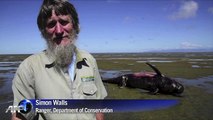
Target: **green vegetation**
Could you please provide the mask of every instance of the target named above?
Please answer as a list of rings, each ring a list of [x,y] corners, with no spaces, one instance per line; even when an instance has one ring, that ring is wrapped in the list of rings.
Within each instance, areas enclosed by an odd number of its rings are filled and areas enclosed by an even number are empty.
[[[108,120],[209,120],[213,118],[213,113],[212,115],[213,107],[213,93],[208,93],[202,89],[190,86],[185,86],[185,90],[182,97],[177,97],[170,95],[162,95],[164,94],[152,95],[148,94],[148,93],[138,89],[125,88],[121,89],[116,85],[110,84],[105,84],[106,88],[108,92],[108,95],[107,99],[179,99],[181,103],[176,106],[167,109],[151,111],[140,112],[124,113],[115,113],[105,114],[105,119]],[[209,76],[213,74],[213,54],[201,53],[196,54],[192,53],[180,53],[172,54],[164,53],[166,54],[160,53],[156,54],[146,53],[146,55],[142,54],[135,54],[137,55],[129,54],[114,54],[96,55],[97,60],[99,69],[108,70],[129,70],[133,72],[148,71],[152,71],[152,69],[147,66],[144,62],[136,62],[139,61],[150,61],[146,58],[153,58],[150,60],[170,60],[173,62],[152,62],[152,64],[156,65],[164,75],[176,78],[184,78],[191,79]],[[196,65],[195,68],[191,66]],[[208,84],[212,84],[211,82]]]
[[[213,75],[213,53],[144,53],[138,54],[140,53],[136,54],[100,54],[102,55],[97,54],[93,55],[96,57],[98,63],[99,69],[110,70],[130,70],[133,72],[148,71],[152,71],[152,69],[145,64],[145,62],[150,61],[156,61],[151,63],[157,66],[157,67],[162,73],[163,74],[167,76],[179,78],[185,78],[192,79],[200,77],[204,77],[206,76]]]
[[[138,89],[133,89],[125,88],[121,89],[116,86],[118,85],[106,84],[106,87],[108,91],[109,96],[106,98],[115,99],[179,99],[181,103],[176,106],[167,109],[151,111],[140,112],[124,113],[115,113],[105,114],[105,116],[106,120],[136,120],[190,120],[210,120],[213,116],[212,112],[213,110],[213,104],[212,102],[213,98],[213,94],[209,94],[204,91],[201,89],[194,87],[186,87],[184,92],[183,97],[177,97],[170,95],[156,94],[158,95],[151,95],[146,92],[142,91]]]
[[[151,61],[153,65],[156,65],[159,70],[165,75],[170,77],[177,78],[193,79],[213,75],[213,53],[129,53],[127,54],[121,53],[111,54],[108,53],[104,54],[94,54],[98,64],[99,69],[106,70],[129,70],[133,72],[147,71],[151,71],[153,70],[144,63],[147,61]],[[109,84],[105,84],[108,94],[107,99],[176,99],[180,100],[180,104],[170,108],[161,110],[149,111],[142,112],[122,113],[115,113],[105,114],[105,119],[108,120],[209,120],[213,118],[213,113],[212,115],[213,107],[213,94],[205,92],[203,89],[191,86],[185,86],[185,90],[182,97],[177,97],[170,95],[156,94],[158,95],[151,95],[146,92],[139,89],[135,89],[127,88],[120,89],[117,85]],[[21,61],[30,55],[0,55],[0,62],[17,61]],[[6,95],[1,95],[0,99],[4,99],[9,97]],[[0,73],[6,73],[8,70],[1,70]],[[1,78],[0,81],[0,86],[4,85],[1,81],[4,78]],[[206,82],[212,86],[213,82]]]

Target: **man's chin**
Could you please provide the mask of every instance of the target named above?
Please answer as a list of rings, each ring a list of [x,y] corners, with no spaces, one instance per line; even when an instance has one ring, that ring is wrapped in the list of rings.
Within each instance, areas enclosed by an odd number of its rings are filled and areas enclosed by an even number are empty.
[[[65,46],[72,44],[71,41],[72,40],[62,40],[60,44],[60,45]]]
[[[61,44],[56,46],[52,51],[50,51],[54,57],[55,59],[56,65],[63,68],[66,67],[68,67],[72,61],[73,55],[73,54],[75,51],[75,45],[70,43],[69,44],[65,44],[65,45],[61,43]]]

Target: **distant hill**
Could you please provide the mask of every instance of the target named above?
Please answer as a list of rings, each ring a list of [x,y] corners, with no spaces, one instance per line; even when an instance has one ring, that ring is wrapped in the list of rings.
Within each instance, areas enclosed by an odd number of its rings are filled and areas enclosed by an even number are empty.
[[[213,52],[213,48],[209,49],[174,49],[160,50],[156,50],[146,51],[149,52]]]

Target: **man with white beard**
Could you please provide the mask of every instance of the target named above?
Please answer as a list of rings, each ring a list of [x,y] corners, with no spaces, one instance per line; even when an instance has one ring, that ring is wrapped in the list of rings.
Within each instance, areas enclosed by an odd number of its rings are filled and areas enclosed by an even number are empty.
[[[78,15],[73,5],[66,0],[44,0],[39,13],[37,20],[38,27],[43,37],[46,41],[47,45],[47,49],[39,54],[32,55],[23,61],[20,65],[13,80],[13,84],[12,86],[14,97],[14,105],[18,105],[21,100],[26,99],[104,99],[107,95],[107,93],[101,79],[98,69],[96,61],[88,52],[80,50],[75,46],[75,42],[77,38],[80,31],[79,24]],[[55,119],[66,120],[92,120],[96,119],[101,120],[103,119],[103,113],[79,114],[38,114],[31,112],[27,114],[14,113],[12,116],[12,120],[26,119],[28,120],[36,118],[40,120],[44,119],[51,120]]]

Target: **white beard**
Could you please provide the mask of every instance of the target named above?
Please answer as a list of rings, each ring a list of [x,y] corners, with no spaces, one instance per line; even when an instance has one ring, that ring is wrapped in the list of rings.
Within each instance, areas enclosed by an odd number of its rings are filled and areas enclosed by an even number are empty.
[[[54,59],[55,59],[55,64],[56,66],[61,68],[63,69],[67,69],[72,62],[73,61],[73,57],[74,53],[76,50],[76,46],[74,45],[76,38],[76,34],[74,34],[72,33],[69,38],[71,39],[71,42],[67,45],[63,46],[65,45],[56,45],[56,43],[52,40],[50,40],[46,39],[48,48],[47,47],[47,51],[48,55]]]

